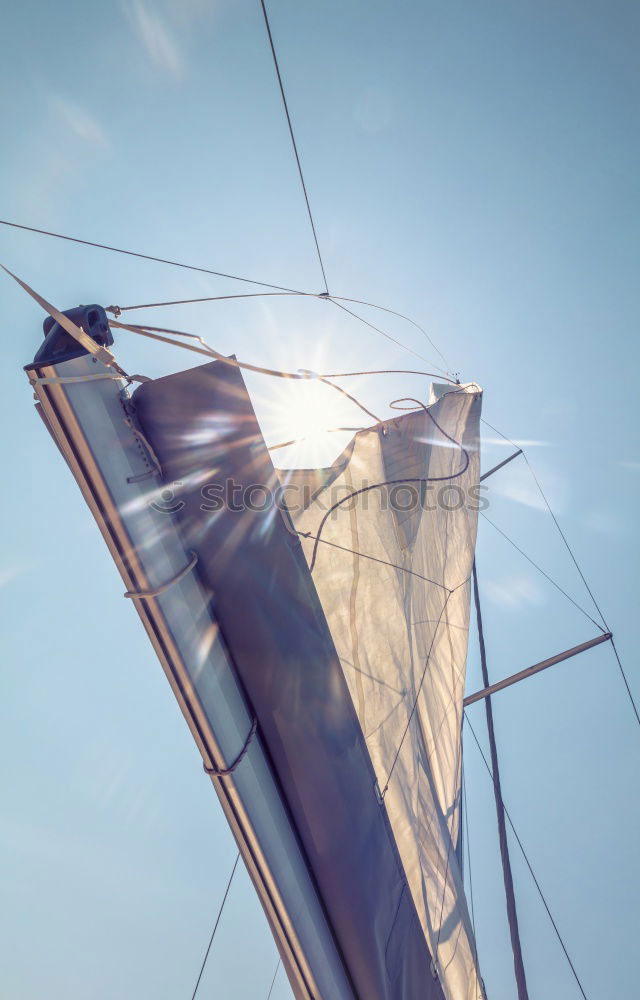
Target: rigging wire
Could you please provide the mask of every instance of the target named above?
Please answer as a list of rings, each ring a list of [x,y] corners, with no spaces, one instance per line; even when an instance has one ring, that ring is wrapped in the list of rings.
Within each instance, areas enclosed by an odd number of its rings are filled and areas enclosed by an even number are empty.
[[[323,261],[320,249],[315,225],[302,169],[293,127],[284,89],[282,78],[273,40],[271,29],[264,0],[260,0],[263,15],[280,91],[288,126],[299,175],[303,191],[320,267],[325,286],[325,291],[328,295],[328,285]]]
[[[118,318],[122,313],[135,310],[220,301],[268,297],[298,297],[319,299],[335,303],[348,302],[365,306],[393,315],[407,322],[419,330],[447,366],[447,361],[425,329],[414,320],[400,312],[381,305],[364,300],[324,293],[320,293],[289,291],[275,292],[245,293],[230,295],[209,296],[197,298],[147,303],[123,306],[113,305],[105,308]],[[366,323],[365,319],[354,312],[349,313],[361,322]],[[448,374],[445,369],[438,369],[443,374]],[[404,344],[397,342],[403,349],[407,349]]]
[[[611,633],[611,630],[589,585],[565,534],[562,529],[537,476],[529,460],[525,450],[521,448],[524,460],[562,540],[583,583],[604,626],[603,628],[589,616],[601,631]],[[626,691],[630,703],[637,722],[640,727],[640,714],[632,692],[620,657],[614,642],[612,638],[611,644]],[[514,442],[482,417],[483,422],[502,438],[517,448]]]
[[[488,695],[484,700],[492,772],[494,780],[494,791],[500,855],[502,865],[505,896],[516,989],[518,1000],[529,1000],[529,996],[519,928],[519,924],[506,824],[496,740],[492,700]],[[489,678],[476,561],[474,557],[472,568],[473,591],[483,683],[486,690],[489,688]]]
[[[392,309],[362,300],[330,295],[326,293],[313,293],[250,278],[126,249],[21,224],[6,220],[0,219],[0,225],[112,252],[200,273],[211,275],[275,290],[277,294],[322,298],[332,301],[338,306],[338,300],[365,305],[397,316],[414,326],[424,335],[446,365],[446,360],[431,338],[422,327],[409,317]],[[124,307],[112,306],[107,309],[117,315],[124,311],[141,308],[151,308],[156,306],[173,305],[247,297],[251,296],[216,296],[196,299],[128,306]],[[428,360],[351,310],[344,310],[349,312],[355,319],[378,332],[405,351],[412,354],[429,363]]]
[[[191,1000],[195,1000],[198,989],[204,970],[206,963],[223,911],[241,854],[238,852],[229,878],[221,904],[216,918],[211,936],[202,963],[192,995]]]
[[[507,541],[562,594],[580,611],[605,635],[605,631],[599,623],[577,602],[541,567],[502,529],[483,512],[479,512],[487,522]]]
[[[270,1000],[276,980],[281,963],[281,959],[279,957],[271,984],[267,996],[266,1000]]]
[[[211,275],[290,293],[298,290],[283,286],[223,272],[199,266],[188,264],[143,253],[133,251],[46,230],[20,224],[6,220],[0,219],[0,225],[47,236],[83,245],[101,249],[154,262],[165,264],[179,268]]]
[[[439,356],[447,368],[443,372],[443,374],[451,373],[451,366],[445,357],[425,329],[412,319],[398,311],[366,301],[343,296],[330,295],[329,297],[337,306],[342,302],[348,302],[374,308],[398,317],[404,320],[412,325],[421,332],[431,346]],[[343,306],[339,306],[361,322],[366,323],[368,322],[358,314],[350,310],[348,310]]]
[[[290,372],[258,366],[223,355],[210,346],[203,338],[198,335],[172,329],[131,324],[126,324],[113,320],[110,325],[124,330],[203,355],[212,357],[232,367],[274,377],[297,380],[316,379],[329,386],[347,398],[377,423],[383,422],[380,418],[352,395],[330,379],[360,376],[371,374],[421,374],[427,377],[436,377],[431,373],[423,372],[384,370],[334,373],[323,375],[307,370],[301,370]],[[166,333],[195,340],[202,346],[198,347],[161,335]],[[418,404],[417,408],[424,407],[426,413],[430,412],[418,400],[412,400]],[[468,465],[468,453],[463,449]],[[451,380],[445,379],[453,385],[457,384]],[[429,414],[434,423],[434,418]]]
[[[354,311],[341,304],[341,303],[329,297],[330,301],[338,308],[347,313],[368,327],[377,332],[390,341],[421,360],[429,363],[428,359],[419,353],[408,347],[392,336]]]
[[[211,357],[232,367],[274,377],[286,379],[301,380],[313,378],[324,383],[346,397],[376,422],[380,423],[380,418],[371,411],[350,394],[330,380],[333,376],[320,375],[310,372],[290,372],[258,366],[248,363],[238,361],[234,358],[224,356],[205,342],[203,338],[197,335],[171,329],[124,324],[117,321],[112,321],[112,325],[118,328],[203,355]],[[197,340],[202,346],[198,347],[180,342],[151,331],[160,331],[178,336],[182,336]]]
[[[634,698],[630,688],[626,674],[622,665],[622,663],[612,635],[611,643],[614,653],[626,690],[628,696],[638,724],[640,725],[640,715]]]
[[[517,832],[513,821],[500,792],[504,812],[535,885],[572,972],[583,998],[587,1000],[587,996],[569,954],[559,929],[553,917],[545,896],[520,838]],[[469,718],[467,711],[465,709],[464,718],[470,730],[495,789],[496,785],[493,773]]]

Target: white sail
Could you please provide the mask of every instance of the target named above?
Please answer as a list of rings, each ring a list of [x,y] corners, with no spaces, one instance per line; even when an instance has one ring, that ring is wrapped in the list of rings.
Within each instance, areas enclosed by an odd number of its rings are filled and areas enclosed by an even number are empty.
[[[427,411],[423,408],[358,434],[331,469],[282,471],[282,482],[289,485],[285,495],[297,530],[305,534],[304,548],[366,741],[414,902],[447,1000],[479,1000],[483,994],[456,847],[459,835],[461,770],[461,722],[468,634],[470,578],[476,536],[478,503],[480,390],[474,385],[445,392]]]

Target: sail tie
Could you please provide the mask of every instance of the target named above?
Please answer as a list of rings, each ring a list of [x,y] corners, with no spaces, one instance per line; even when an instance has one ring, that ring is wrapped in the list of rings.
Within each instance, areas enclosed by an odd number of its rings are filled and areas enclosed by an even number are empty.
[[[224,777],[230,775],[236,770],[248,751],[257,730],[257,719],[254,715],[249,733],[241,750],[232,764],[226,768],[220,768],[214,765],[209,766],[203,761],[203,769],[210,777]]]
[[[142,600],[154,598],[162,594],[184,578],[187,574],[193,570],[198,561],[197,554],[192,552],[190,562],[173,577],[169,580],[152,589],[135,591],[126,591],[123,597],[131,599]]]

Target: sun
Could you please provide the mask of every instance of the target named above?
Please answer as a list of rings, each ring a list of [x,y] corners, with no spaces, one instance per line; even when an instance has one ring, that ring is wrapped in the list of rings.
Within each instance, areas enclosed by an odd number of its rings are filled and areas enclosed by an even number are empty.
[[[272,448],[272,458],[276,466],[287,467],[297,466],[318,467],[330,464],[354,432],[364,425],[360,418],[364,416],[352,403],[329,385],[313,378],[298,380],[289,380],[278,386],[272,398],[268,401],[266,419],[269,443]]]

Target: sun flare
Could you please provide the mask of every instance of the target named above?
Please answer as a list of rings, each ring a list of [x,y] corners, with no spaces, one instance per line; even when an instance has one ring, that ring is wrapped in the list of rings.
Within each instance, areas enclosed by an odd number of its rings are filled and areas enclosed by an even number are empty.
[[[286,382],[268,402],[267,407],[268,438],[271,446],[276,446],[272,452],[272,457],[276,466],[320,466],[328,464],[334,459],[354,432],[365,424],[360,418],[364,416],[349,400],[326,384],[312,379]]]

